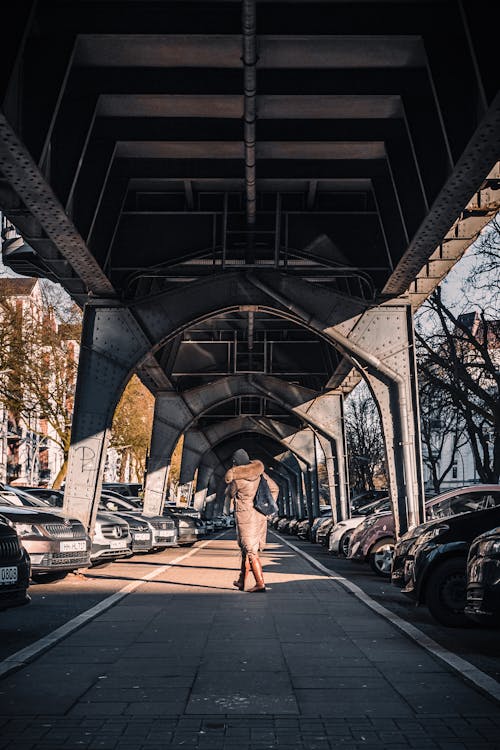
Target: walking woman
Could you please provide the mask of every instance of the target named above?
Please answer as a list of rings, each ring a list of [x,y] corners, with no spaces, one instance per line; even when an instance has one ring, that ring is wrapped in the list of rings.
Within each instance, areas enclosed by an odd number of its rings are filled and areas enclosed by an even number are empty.
[[[263,548],[267,531],[267,518],[254,508],[254,501],[262,474],[267,481],[273,497],[277,499],[279,489],[275,482],[264,473],[264,464],[258,460],[250,460],[247,452],[239,448],[233,455],[232,459],[233,467],[226,472],[225,479],[227,486],[226,493],[234,507],[238,543],[241,551],[241,565],[239,578],[233,583],[239,590],[244,591],[248,572],[252,571],[257,584],[248,591],[253,593],[266,591],[261,562],[259,556],[259,550]]]

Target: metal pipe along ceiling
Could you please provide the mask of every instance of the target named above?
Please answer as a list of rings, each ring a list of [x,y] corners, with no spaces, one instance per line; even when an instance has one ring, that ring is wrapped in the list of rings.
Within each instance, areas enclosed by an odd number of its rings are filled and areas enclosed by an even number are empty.
[[[256,120],[257,116],[256,107],[256,77],[257,51],[256,28],[256,0],[243,0],[242,21],[243,33],[242,37],[243,51],[242,59],[244,70],[244,136],[245,158],[246,206],[246,212],[247,224],[252,227],[255,223],[256,211]]]

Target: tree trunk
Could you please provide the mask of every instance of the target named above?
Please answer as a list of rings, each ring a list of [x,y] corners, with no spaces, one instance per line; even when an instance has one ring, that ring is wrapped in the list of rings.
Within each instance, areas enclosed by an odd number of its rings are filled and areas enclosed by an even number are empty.
[[[69,458],[65,457],[63,462],[55,479],[52,486],[52,489],[60,489],[62,484],[65,479],[67,473],[68,463],[68,459]]]

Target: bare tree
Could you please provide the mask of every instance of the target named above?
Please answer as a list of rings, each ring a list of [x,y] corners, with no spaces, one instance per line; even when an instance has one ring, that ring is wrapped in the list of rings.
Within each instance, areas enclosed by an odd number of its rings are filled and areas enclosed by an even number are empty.
[[[351,487],[355,488],[359,491],[374,489],[377,481],[379,486],[386,486],[385,455],[383,438],[380,421],[375,402],[365,386],[361,384],[346,402],[345,419]]]
[[[431,296],[426,304],[434,316],[432,330],[417,329],[418,357],[420,371],[431,387],[447,395],[464,425],[474,458],[477,473],[483,482],[497,482],[500,474],[500,321],[488,319],[484,312],[457,316],[444,301],[439,287]]]
[[[442,483],[452,469],[458,452],[467,442],[464,424],[448,393],[426,379],[424,368],[422,368],[419,383],[421,426],[421,433],[423,448],[423,462],[428,467],[433,488],[436,493],[440,492]]]
[[[472,256],[475,262],[465,281],[463,290],[465,298],[469,300],[469,290],[474,290],[476,299],[478,291],[481,295],[483,312],[490,318],[494,319],[500,317],[500,213],[485,227],[473,247]],[[469,301],[469,306],[474,303],[475,299]]]

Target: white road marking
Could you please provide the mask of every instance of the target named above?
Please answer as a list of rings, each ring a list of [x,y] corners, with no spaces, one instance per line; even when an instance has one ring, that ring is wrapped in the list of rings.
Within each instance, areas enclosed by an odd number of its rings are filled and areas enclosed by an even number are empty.
[[[313,566],[349,591],[368,607],[390,622],[412,640],[431,654],[445,663],[465,679],[496,700],[500,702],[500,683],[469,662],[445,648],[417,628],[383,606],[372,598],[358,586],[339,574],[332,571],[316,560],[310,555],[282,537],[271,531],[271,534],[309,562]]]
[[[170,568],[190,557],[213,541],[220,538],[226,532],[222,532],[211,539],[207,540],[183,555],[175,558],[161,567],[126,585],[118,591],[104,599],[93,607],[76,616],[60,627],[26,647],[14,653],[0,662],[0,678],[20,668],[52,647],[72,633],[93,619],[107,610],[143,584],[153,580]]]

